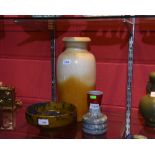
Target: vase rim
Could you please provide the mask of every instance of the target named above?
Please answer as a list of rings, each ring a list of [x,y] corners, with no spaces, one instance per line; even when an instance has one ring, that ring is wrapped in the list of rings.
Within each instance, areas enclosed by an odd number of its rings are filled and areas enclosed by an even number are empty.
[[[88,37],[64,37],[63,40],[65,42],[69,41],[70,42],[90,42],[92,40]]]
[[[103,92],[98,90],[91,90],[87,92],[88,94],[95,95],[103,95]]]

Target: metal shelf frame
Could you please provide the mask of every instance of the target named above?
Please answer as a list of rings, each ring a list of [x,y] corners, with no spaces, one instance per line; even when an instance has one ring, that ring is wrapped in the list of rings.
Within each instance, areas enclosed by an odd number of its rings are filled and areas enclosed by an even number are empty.
[[[133,67],[133,58],[134,46],[135,22],[135,16],[129,17],[128,15],[127,18],[124,18],[124,16],[122,22],[126,23],[129,29],[129,35],[128,52],[128,67],[127,78],[126,95],[126,105],[125,124],[124,133],[124,138],[126,138],[130,137],[131,133],[131,116],[132,98],[132,85]],[[51,34],[51,56],[52,74],[52,101],[56,101],[57,100],[56,89],[56,48],[55,31],[55,25],[54,27]],[[101,19],[104,17],[96,17],[98,18],[92,17],[88,17],[84,18],[77,18],[80,19]],[[119,16],[118,18],[120,18]],[[64,17],[63,19],[65,19]],[[75,19],[77,19],[76,17]]]
[[[21,14],[20,18],[19,16],[2,16],[1,14],[0,19],[6,19],[25,20],[25,21],[28,20],[38,19],[43,20],[51,19],[52,20],[58,20],[62,19],[66,20],[66,19],[70,20],[75,19],[75,20],[80,19],[78,20],[85,19],[83,20],[92,19],[94,20],[99,19],[104,19],[117,18],[115,19],[120,18],[124,19],[139,18],[154,18],[155,16],[155,15],[105,15],[101,16],[89,15],[82,15],[84,16],[78,15],[79,16],[75,15],[77,16],[71,15],[31,15],[33,16],[29,15],[23,16]]]
[[[127,24],[129,31],[128,51],[128,67],[127,78],[126,95],[126,107],[125,122],[125,126],[123,135],[125,139],[126,138],[130,137],[131,133],[131,117],[132,99],[132,85],[133,67],[133,58],[134,46],[135,22],[136,20],[134,16],[126,18],[123,17],[122,21],[126,24]],[[57,98],[56,91],[56,62],[55,57],[56,53],[55,40],[55,26],[51,35],[51,56],[52,74],[52,101],[56,101],[56,96]],[[96,19],[100,19],[104,17],[100,17]],[[91,18],[86,18],[89,19],[93,19]],[[92,18],[95,19],[97,18]],[[81,19],[80,17],[79,19]]]

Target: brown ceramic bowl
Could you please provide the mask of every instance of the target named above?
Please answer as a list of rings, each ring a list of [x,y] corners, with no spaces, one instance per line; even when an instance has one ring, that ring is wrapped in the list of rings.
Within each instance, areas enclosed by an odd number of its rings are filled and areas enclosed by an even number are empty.
[[[32,125],[37,126],[44,129],[52,129],[66,126],[76,122],[77,118],[77,113],[76,108],[74,105],[67,103],[60,103],[50,102],[46,102],[44,103],[37,103],[32,105],[27,108],[25,115],[27,122]]]

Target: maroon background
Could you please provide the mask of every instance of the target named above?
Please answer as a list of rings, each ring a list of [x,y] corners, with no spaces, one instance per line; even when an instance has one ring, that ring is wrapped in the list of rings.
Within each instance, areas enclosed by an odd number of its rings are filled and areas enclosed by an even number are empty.
[[[22,99],[24,101],[35,102],[39,101],[50,100],[51,96],[51,74],[50,51],[50,31],[48,28],[47,20],[24,20],[16,24],[13,19],[0,20],[0,80],[6,84],[12,85],[16,87],[17,97]],[[103,106],[112,107],[118,109],[125,107],[126,99],[127,62],[128,42],[129,36],[127,26],[122,21],[122,19],[103,19],[95,21],[77,20],[57,20],[56,27],[56,48],[57,56],[63,51],[64,47],[62,40],[63,36],[89,36],[92,40],[89,47],[90,51],[95,55],[97,63],[97,89],[104,92],[103,101]],[[136,31],[135,38],[134,57],[133,80],[133,94],[132,98],[133,104],[133,108],[138,108],[139,100],[145,93],[145,88],[149,73],[155,69],[155,17],[150,19],[136,19]]]
[[[0,19],[0,81],[8,85],[12,85],[16,87],[16,92],[17,98],[20,98],[25,104],[29,103],[30,104],[36,102],[50,100],[51,98],[51,83],[50,40],[50,36],[51,32],[48,28],[48,24],[47,20],[24,20],[15,24],[14,19]],[[118,127],[121,130],[118,122],[124,121],[124,117],[126,98],[127,67],[128,39],[129,36],[126,24],[122,22],[122,19],[104,19],[95,21],[77,20],[57,20],[56,25],[56,49],[57,57],[64,49],[64,45],[61,39],[65,36],[89,36],[92,40],[89,47],[90,51],[95,55],[97,64],[97,80],[96,85],[98,90],[100,90],[104,93],[102,102],[103,108],[108,113],[112,113],[113,115],[109,117],[112,122],[115,129]],[[155,70],[155,18],[149,19],[136,19],[136,29],[135,38],[134,55],[133,78],[133,85],[132,108],[133,112],[132,115],[135,119],[131,121],[139,123],[138,107],[140,98],[145,94],[146,81],[148,80],[148,76],[150,72]],[[138,131],[140,127],[136,126],[132,131]],[[20,115],[17,122],[21,122],[24,118],[20,121],[21,115]],[[116,133],[112,130],[109,130],[109,132]],[[23,124],[19,124],[16,126],[20,126]],[[18,137],[18,135],[12,137]],[[23,131],[24,133],[28,131]]]

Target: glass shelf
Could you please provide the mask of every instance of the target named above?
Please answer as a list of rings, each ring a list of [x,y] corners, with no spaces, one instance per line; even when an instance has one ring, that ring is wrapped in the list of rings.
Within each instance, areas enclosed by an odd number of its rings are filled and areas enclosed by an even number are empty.
[[[31,15],[33,16],[29,15],[22,15],[16,16],[4,15],[6,16],[1,15],[0,18],[1,19],[26,19],[24,20],[29,19],[43,19],[41,20],[46,19],[44,20],[49,19],[77,19],[75,20],[80,19],[105,19],[116,18],[114,19],[121,18],[134,18],[132,17],[139,18],[154,18],[155,16],[155,15],[95,15],[97,16],[93,15]]]
[[[123,110],[121,111],[115,110],[115,111],[109,108],[105,108],[104,111],[108,117],[108,132],[102,135],[92,135],[86,134],[82,132],[82,123],[78,123],[75,125],[70,126],[66,128],[64,128],[53,130],[53,132],[43,131],[38,128],[28,124],[25,118],[25,114],[26,108],[32,104],[28,102],[24,102],[22,107],[18,108],[16,112],[16,126],[15,130],[10,131],[12,130],[6,131],[8,130],[2,130],[0,133],[0,138],[15,139],[21,139],[26,138],[30,139],[35,138],[33,139],[39,138],[48,139],[46,138],[55,139],[64,139],[62,138],[69,139],[118,139],[122,139],[124,127],[124,114],[125,114]],[[136,114],[134,114],[132,118],[132,131],[136,134],[143,134],[143,135],[148,137],[149,138],[155,138],[155,134],[154,134],[153,130],[146,128],[143,127],[144,125],[143,119]],[[151,134],[149,131],[147,130],[151,130]]]

